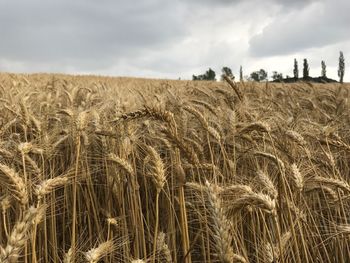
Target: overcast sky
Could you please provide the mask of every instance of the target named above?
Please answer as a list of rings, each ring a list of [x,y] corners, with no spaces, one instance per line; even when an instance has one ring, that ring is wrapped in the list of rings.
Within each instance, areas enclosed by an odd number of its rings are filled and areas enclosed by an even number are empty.
[[[302,68],[302,58],[308,58],[311,70],[310,75],[319,76],[321,60],[326,60],[328,76],[338,79],[337,74],[339,51],[344,51],[346,63],[345,81],[350,81],[350,0],[158,0],[0,0],[0,71],[25,72],[93,73],[103,75],[190,79],[193,74],[201,74],[211,66],[219,75],[222,67],[229,66],[237,76],[241,64],[245,75],[264,67],[268,72],[277,71],[293,76],[293,59],[298,58],[300,72]]]

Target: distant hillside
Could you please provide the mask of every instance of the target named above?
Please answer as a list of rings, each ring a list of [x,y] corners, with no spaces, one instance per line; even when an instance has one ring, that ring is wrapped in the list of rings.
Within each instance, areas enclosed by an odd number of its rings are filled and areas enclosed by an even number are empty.
[[[270,82],[278,83],[282,83],[280,82],[287,83],[304,82],[322,83],[336,83],[339,81],[325,77],[316,77],[300,78],[296,79],[291,77],[292,78],[285,78],[278,80],[274,80]]]

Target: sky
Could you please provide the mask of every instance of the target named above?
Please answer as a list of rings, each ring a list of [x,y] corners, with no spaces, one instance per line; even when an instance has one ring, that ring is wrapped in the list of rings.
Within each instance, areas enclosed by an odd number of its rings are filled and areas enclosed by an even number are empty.
[[[301,76],[303,59],[308,58],[311,76],[319,76],[321,72],[321,60],[325,60],[327,67],[327,76],[338,79],[337,74],[339,52],[343,50],[346,66],[350,59],[350,14],[350,0],[158,0],[0,0],[0,71],[29,73],[44,72],[79,74],[88,74],[176,79],[191,79],[192,75],[202,74],[210,67],[220,76],[222,66],[230,67],[235,75],[239,76],[239,68],[242,64],[244,76],[262,68],[272,75],[273,70],[292,76],[294,58],[298,59]],[[345,81],[350,82],[350,65],[345,71]]]

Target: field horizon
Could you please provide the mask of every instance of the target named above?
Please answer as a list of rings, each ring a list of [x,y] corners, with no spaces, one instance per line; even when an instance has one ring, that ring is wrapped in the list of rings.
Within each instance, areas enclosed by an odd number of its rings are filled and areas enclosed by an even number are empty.
[[[88,78],[96,80],[104,80],[102,79],[109,80],[134,80],[167,81],[195,81],[191,79],[173,78],[140,77],[134,76],[123,76],[113,75],[105,74],[107,75],[100,74],[102,75],[96,74],[86,74],[64,73],[49,73],[41,72],[27,73],[23,72],[19,73],[5,72],[0,72],[0,76],[2,79],[6,79],[10,76],[16,78],[21,77],[34,79],[37,78],[45,78],[45,79],[54,77],[63,79],[76,78]],[[309,81],[303,81],[301,77],[299,83],[303,83],[303,82],[307,83],[320,84],[340,84],[339,82],[335,83],[329,82],[331,83],[324,83]],[[248,82],[265,83],[267,82],[272,83],[279,83],[278,81],[274,80],[257,82],[252,80],[244,80],[244,82]],[[202,82],[204,81],[213,82],[222,82],[222,80],[219,79],[215,80],[194,80]],[[284,84],[293,84],[293,82],[284,82]],[[343,84],[350,83],[345,81]],[[235,81],[239,83],[241,81],[237,80]],[[314,78],[317,79],[317,77]]]
[[[350,100],[350,83],[336,84],[250,82],[173,80],[120,77],[82,76],[59,74],[0,74],[0,263],[72,262],[103,263],[123,262],[138,263],[200,262],[283,263],[350,262],[350,183]]]

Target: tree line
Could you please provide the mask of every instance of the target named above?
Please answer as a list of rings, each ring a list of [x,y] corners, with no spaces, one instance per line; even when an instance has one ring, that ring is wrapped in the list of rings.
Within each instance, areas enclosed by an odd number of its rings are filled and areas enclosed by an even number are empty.
[[[273,70],[271,78],[275,81],[282,81],[285,79],[290,79],[288,80],[294,79],[294,81],[299,80],[299,70],[298,63],[297,59],[294,59],[293,78],[287,75],[286,78],[283,78],[283,74]],[[248,78],[249,80],[256,81],[260,82],[268,79],[268,74],[266,70],[260,68],[260,70],[252,72]],[[215,71],[210,68],[203,74],[199,75],[193,75],[191,80],[207,80],[216,81],[216,75]],[[342,51],[340,51],[338,67],[338,72],[339,82],[343,83],[345,72],[345,59]],[[310,69],[308,61],[305,57],[303,63],[302,80],[310,80],[310,76],[309,73]],[[223,76],[227,76],[232,79],[236,78],[235,77],[232,72],[231,68],[224,66],[221,71],[221,81],[223,78]],[[323,59],[321,62],[321,74],[320,79],[327,79],[327,69],[326,64]],[[243,70],[241,65],[240,67],[239,76],[239,80],[243,82]]]

